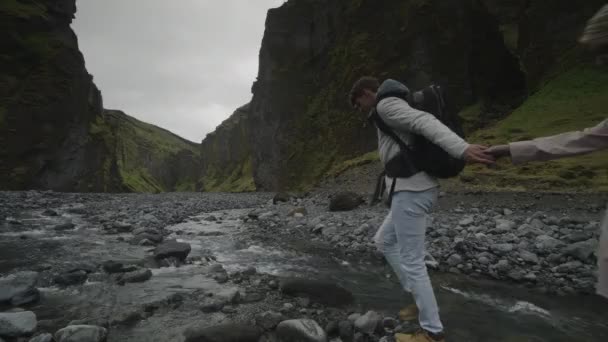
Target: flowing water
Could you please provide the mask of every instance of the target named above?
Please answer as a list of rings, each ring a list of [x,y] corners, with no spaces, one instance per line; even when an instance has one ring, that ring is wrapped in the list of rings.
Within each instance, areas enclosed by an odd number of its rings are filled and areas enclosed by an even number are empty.
[[[19,226],[8,222],[0,227],[0,272],[6,274],[17,269],[30,269],[42,271],[42,301],[28,308],[37,314],[41,326],[51,332],[66,325],[71,320],[107,317],[111,320],[128,321],[129,315],[143,307],[155,313],[142,322],[134,316],[134,324],[112,326],[109,341],[181,341],[181,333],[186,326],[202,319],[209,325],[226,320],[223,314],[204,314],[193,304],[186,302],[177,307],[171,305],[182,294],[192,294],[198,291],[220,293],[230,290],[231,285],[219,285],[207,276],[208,266],[201,264],[153,269],[153,276],[148,282],[119,286],[104,280],[102,276],[92,277],[82,286],[63,289],[53,286],[47,273],[54,269],[89,263],[97,264],[110,259],[143,264],[151,247],[134,246],[118,239],[121,235],[106,235],[94,224],[76,214],[63,214],[57,217],[47,217],[34,210],[15,218],[23,222]],[[475,280],[457,275],[434,274],[432,278],[450,341],[470,342],[481,341],[532,341],[537,342],[608,341],[608,307],[606,302],[594,296],[557,297],[541,294],[500,282]],[[253,265],[259,272],[276,275],[330,279],[353,291],[360,310],[372,310],[394,315],[399,308],[411,302],[384,264],[378,260],[342,259],[328,246],[311,246],[309,242],[296,239],[277,242],[249,241],[247,228],[240,219],[248,210],[226,210],[192,217],[186,222],[169,227],[171,237],[192,244],[191,258],[213,255],[230,273]],[[74,230],[58,231],[48,228],[69,219],[77,225]],[[206,219],[212,214],[222,221]],[[129,233],[123,236],[128,241]]]

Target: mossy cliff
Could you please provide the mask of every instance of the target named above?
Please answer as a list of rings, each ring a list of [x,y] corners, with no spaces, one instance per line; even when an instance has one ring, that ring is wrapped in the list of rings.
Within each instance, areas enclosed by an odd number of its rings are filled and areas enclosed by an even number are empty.
[[[348,107],[346,95],[353,82],[362,75],[399,78],[415,89],[435,82],[446,86],[453,109],[463,111],[469,133],[504,122],[515,124],[515,117],[531,117],[517,122],[527,137],[585,125],[601,117],[602,104],[580,121],[576,105],[560,106],[568,102],[568,85],[560,90],[565,99],[543,95],[543,87],[565,84],[559,77],[590,79],[589,87],[604,76],[589,75],[591,67],[578,67],[587,63],[587,58],[576,42],[586,20],[602,5],[604,1],[588,1],[577,3],[571,1],[459,0],[442,1],[420,0],[366,0],[348,1],[290,0],[279,8],[269,10],[260,55],[259,75],[253,86],[249,125],[253,175],[257,189],[271,190],[308,188],[337,167],[374,149],[376,143],[373,129],[366,124],[364,117]],[[574,122],[560,128],[558,117],[545,112],[556,107],[564,108],[563,116],[572,115]],[[520,134],[496,136],[495,140],[523,138]],[[550,102],[544,109],[534,104],[543,99]],[[608,98],[608,94],[600,93],[597,98]],[[590,179],[601,176],[585,173]],[[578,178],[577,170],[568,173]],[[485,140],[478,134],[473,139]],[[540,127],[554,127],[547,131]],[[578,98],[582,93],[571,94]]]
[[[201,168],[199,153],[199,145],[186,140],[162,128],[140,121],[118,110],[105,110],[102,116],[90,126],[90,135],[96,139],[102,141],[105,148],[109,151],[104,161],[103,178],[110,180],[116,172],[121,191],[136,192],[195,191]]]
[[[247,104],[239,108],[212,133],[208,134],[201,144],[202,177],[199,184],[202,191],[233,191],[240,192],[256,190],[253,180],[251,153],[251,146],[249,142],[250,131],[249,112],[251,105]]]
[[[149,191],[194,190],[199,174],[198,146],[157,127],[138,121],[118,111],[104,111],[100,93],[86,69],[84,59],[78,48],[77,38],[69,26],[76,12],[75,0],[1,0],[0,5],[0,86],[0,189],[20,190],[25,189],[50,189],[62,191]]]

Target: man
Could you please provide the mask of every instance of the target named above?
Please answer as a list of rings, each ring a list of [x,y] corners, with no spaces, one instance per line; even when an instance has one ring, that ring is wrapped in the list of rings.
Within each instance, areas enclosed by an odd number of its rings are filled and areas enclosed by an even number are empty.
[[[397,341],[410,342],[444,341],[444,333],[436,300],[424,261],[425,253],[425,236],[428,215],[437,199],[439,185],[436,179],[424,172],[418,172],[409,177],[395,179],[390,211],[374,239],[379,249],[393,269],[405,290],[412,293],[416,304],[403,310],[400,314],[401,319],[412,320],[418,316],[422,331],[413,335],[399,335]],[[437,119],[431,114],[412,108],[406,101],[398,97],[382,96],[408,90],[404,85],[394,80],[387,80],[381,85],[374,77],[363,77],[356,82],[349,94],[351,105],[359,110],[371,113],[375,110],[382,121],[394,131],[403,142],[410,145],[414,135],[421,135],[448,152],[452,157],[474,162],[489,164],[493,163],[493,158],[484,153],[485,147],[477,145],[470,145]],[[400,145],[390,136],[378,128],[378,148],[381,161],[386,166],[389,161],[400,153]],[[388,184],[394,180],[386,180]]]
[[[492,147],[487,151],[496,158],[510,156],[514,164],[519,164],[531,161],[542,161],[585,154],[604,149],[608,149],[608,118],[594,127],[581,131],[564,133],[553,136],[540,138],[528,141],[523,141]],[[602,63],[607,59],[600,54],[608,48],[608,5],[604,5],[597,14],[590,19],[581,38],[580,42],[599,52],[598,62]],[[597,293],[602,296],[608,298],[608,209],[602,223],[598,260],[599,274],[597,288]]]

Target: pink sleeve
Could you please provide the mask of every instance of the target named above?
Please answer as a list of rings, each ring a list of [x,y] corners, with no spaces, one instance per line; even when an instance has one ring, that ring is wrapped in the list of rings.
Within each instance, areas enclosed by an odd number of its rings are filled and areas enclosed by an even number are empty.
[[[571,132],[560,134],[554,136],[538,138],[533,140],[517,142],[509,144],[513,164],[519,164],[531,161],[540,161],[584,154],[608,148],[608,118],[596,126],[582,131]]]

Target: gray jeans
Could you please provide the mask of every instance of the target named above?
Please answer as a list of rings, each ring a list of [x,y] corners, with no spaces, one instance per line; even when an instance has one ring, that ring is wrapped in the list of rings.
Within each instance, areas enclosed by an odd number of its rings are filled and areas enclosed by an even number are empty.
[[[443,326],[439,317],[439,312],[436,300],[424,260],[425,256],[425,235],[428,222],[428,216],[437,199],[438,189],[434,188],[420,192],[412,192],[406,191],[396,192],[393,196],[391,209],[374,238],[375,243],[393,269],[405,290],[412,293],[419,311],[419,321],[422,328],[433,333],[443,332]]]

